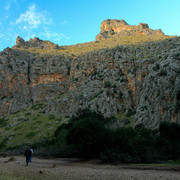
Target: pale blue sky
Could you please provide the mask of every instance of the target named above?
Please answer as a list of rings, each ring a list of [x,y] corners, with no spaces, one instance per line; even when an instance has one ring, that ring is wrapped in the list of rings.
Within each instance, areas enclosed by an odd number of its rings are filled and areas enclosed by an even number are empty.
[[[0,10],[0,51],[7,47],[12,47],[15,43],[16,38],[18,35],[27,40],[34,37],[38,37],[44,40],[49,40],[60,45],[68,45],[92,41],[94,41],[96,36],[100,31],[100,26],[102,21],[108,19],[124,19],[129,25],[137,25],[140,23],[147,23],[151,29],[162,29],[163,32],[168,35],[176,35],[180,36],[180,25],[179,21],[180,17],[180,0],[0,0],[1,9]]]

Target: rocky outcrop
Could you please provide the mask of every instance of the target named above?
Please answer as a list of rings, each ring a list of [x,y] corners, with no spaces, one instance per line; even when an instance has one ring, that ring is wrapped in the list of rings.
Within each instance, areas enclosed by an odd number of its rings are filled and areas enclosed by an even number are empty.
[[[18,48],[30,48],[45,49],[60,49],[60,47],[56,44],[53,43],[49,41],[45,41],[38,39],[40,38],[34,37],[35,38],[28,40],[30,41],[26,41],[19,36],[18,36],[16,40],[16,45],[12,47],[15,49]]]
[[[133,118],[136,124],[143,124],[147,127],[156,128],[161,121],[167,121],[180,122],[180,47],[180,39],[177,37],[161,41],[145,43],[136,45],[124,45],[109,49],[98,50],[79,56],[74,57],[65,55],[53,54],[42,53],[27,51],[26,49],[31,47],[36,48],[45,48],[45,42],[37,38],[26,42],[18,36],[15,47],[5,49],[0,55],[0,115],[6,115],[31,106],[35,104],[43,104],[43,113],[51,114],[55,114],[60,117],[73,116],[79,109],[88,108],[100,112],[106,117],[117,116],[122,113],[127,114]],[[114,21],[114,27],[118,23],[125,27],[129,25],[124,21]],[[140,23],[139,28],[146,30],[148,29],[148,25]],[[103,25],[101,30],[106,30],[111,29],[110,25],[107,26]]]
[[[139,23],[139,25],[137,26],[133,25],[135,26],[128,25],[124,20],[116,20],[107,19],[102,22],[100,29],[101,32],[96,36],[96,41],[100,41],[104,39],[106,39],[110,37],[119,33],[121,33],[123,35],[127,33],[128,31],[128,35],[130,33],[138,32],[141,35],[149,35],[154,34],[159,35],[163,35],[163,33],[160,29],[158,30],[153,30],[149,28],[148,24],[143,23]]]

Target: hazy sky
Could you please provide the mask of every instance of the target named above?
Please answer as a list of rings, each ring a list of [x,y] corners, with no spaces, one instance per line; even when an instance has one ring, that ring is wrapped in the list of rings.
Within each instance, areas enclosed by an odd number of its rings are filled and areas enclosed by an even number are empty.
[[[16,38],[18,35],[27,40],[34,37],[38,37],[44,40],[49,40],[60,45],[68,45],[92,41],[94,41],[96,36],[100,31],[100,26],[102,21],[108,19],[124,19],[129,25],[138,25],[140,22],[148,24],[151,29],[162,29],[163,32],[168,35],[176,35],[180,36],[180,0],[0,0],[0,51],[7,47],[11,47],[15,44]]]

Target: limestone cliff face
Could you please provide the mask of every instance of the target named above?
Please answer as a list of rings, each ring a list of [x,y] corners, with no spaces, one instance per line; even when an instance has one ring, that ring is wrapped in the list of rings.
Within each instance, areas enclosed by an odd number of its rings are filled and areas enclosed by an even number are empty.
[[[167,121],[180,122],[180,117],[179,112],[180,108],[179,104],[180,90],[180,73],[179,75],[180,59],[179,54],[180,49],[175,47],[180,45],[180,40],[176,38],[157,43],[150,43],[138,47],[134,46],[124,46],[89,54],[72,60],[71,64],[70,83],[70,91],[60,97],[56,101],[52,100],[47,103],[45,109],[47,113],[54,113],[59,112],[65,116],[74,114],[79,108],[89,107],[96,111],[100,111],[104,116],[109,117],[114,116],[121,112],[136,112],[135,114],[136,124],[143,124],[147,127],[153,128],[158,127],[160,121]]]
[[[13,48],[8,48],[0,53],[0,115],[6,115],[31,106],[40,103],[44,104],[44,112],[48,114],[55,114],[61,117],[71,116],[80,109],[87,108],[100,112],[107,117],[115,116],[121,113],[132,113],[136,124],[143,124],[147,127],[154,128],[158,127],[160,121],[167,121],[180,122],[180,44],[180,40],[178,37],[156,42],[152,42],[136,45],[125,45],[114,48],[95,51],[79,56],[60,55],[56,54],[40,53],[28,51],[31,47],[38,49],[45,48],[45,42],[36,38],[27,42],[18,36],[16,44]],[[124,27],[129,25],[123,21],[113,21],[116,28],[116,23],[121,23]],[[111,26],[102,25],[102,31],[111,29]],[[147,29],[148,25],[140,24],[141,28]],[[48,43],[52,45],[49,49],[55,45],[52,43]],[[117,27],[115,31],[121,31]]]
[[[72,60],[59,56],[38,55],[29,53],[26,51],[15,49],[11,49],[9,48],[0,53],[0,99],[1,97],[0,106],[0,114],[5,114],[16,111],[20,109],[28,107],[34,104],[39,103],[45,102],[49,99],[57,97],[60,93],[64,93],[69,89],[68,76],[68,64]]]
[[[116,34],[121,33],[123,35],[128,32],[129,33],[138,32],[140,35],[151,34],[163,35],[163,33],[160,29],[158,30],[153,30],[149,28],[148,24],[143,23],[139,23],[139,25],[137,26],[133,25],[135,26],[128,25],[124,20],[116,20],[107,19],[102,22],[100,29],[101,32],[96,36],[96,41],[100,41],[101,40],[106,39]]]

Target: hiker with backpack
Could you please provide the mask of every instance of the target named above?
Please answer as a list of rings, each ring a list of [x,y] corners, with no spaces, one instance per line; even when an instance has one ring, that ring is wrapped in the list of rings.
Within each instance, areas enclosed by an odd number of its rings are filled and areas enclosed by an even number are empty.
[[[26,158],[26,166],[28,166],[28,164],[31,160],[32,152],[30,149],[31,148],[27,148],[24,154],[24,155]]]

